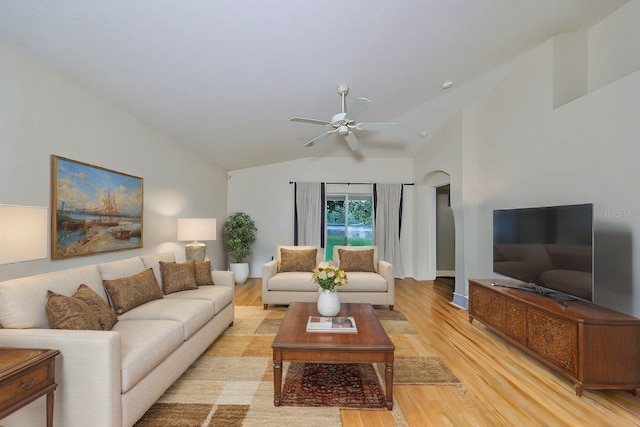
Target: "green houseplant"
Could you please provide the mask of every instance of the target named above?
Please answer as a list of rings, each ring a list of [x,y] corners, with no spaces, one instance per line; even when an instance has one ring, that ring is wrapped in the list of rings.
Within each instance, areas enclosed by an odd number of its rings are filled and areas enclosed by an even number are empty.
[[[243,261],[251,254],[251,247],[255,241],[257,229],[253,220],[249,215],[243,212],[239,212],[230,216],[225,223],[223,229],[225,240],[225,247],[228,253],[236,262],[230,264],[230,269],[234,271],[236,283],[240,284],[245,282],[248,277],[249,271],[248,263]]]

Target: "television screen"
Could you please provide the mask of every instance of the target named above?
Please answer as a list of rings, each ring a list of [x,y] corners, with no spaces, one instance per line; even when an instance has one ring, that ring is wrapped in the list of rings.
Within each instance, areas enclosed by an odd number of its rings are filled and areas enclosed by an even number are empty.
[[[493,219],[493,271],[501,275],[589,301],[593,301],[593,204],[581,204],[559,206],[494,210]]]

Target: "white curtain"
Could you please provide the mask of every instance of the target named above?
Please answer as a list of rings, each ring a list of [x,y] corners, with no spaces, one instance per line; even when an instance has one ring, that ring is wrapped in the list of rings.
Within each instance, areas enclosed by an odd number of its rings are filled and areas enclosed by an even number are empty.
[[[375,220],[375,243],[378,248],[378,252],[379,258],[392,264],[396,278],[405,278],[404,274],[401,256],[400,245],[400,231],[402,208],[402,198],[403,184],[375,184],[376,195]]]
[[[324,203],[323,198],[322,183],[296,183],[295,188],[296,228],[295,233],[294,244],[302,246],[307,246],[322,247],[323,233],[323,221]]]

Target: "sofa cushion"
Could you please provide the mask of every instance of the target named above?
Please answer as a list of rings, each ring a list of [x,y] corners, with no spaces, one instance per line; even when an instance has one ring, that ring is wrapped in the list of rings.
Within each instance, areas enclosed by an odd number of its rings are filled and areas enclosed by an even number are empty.
[[[165,299],[169,300],[174,299],[196,299],[207,300],[213,303],[214,309],[216,315],[226,307],[233,302],[234,296],[234,288],[230,286],[201,286],[197,289],[178,292],[165,296]]]
[[[165,295],[175,292],[192,289],[197,289],[197,286],[195,276],[195,260],[190,260],[184,263],[169,262],[159,261],[162,280],[162,292]]]
[[[103,280],[110,280],[133,276],[146,270],[143,261],[139,256],[105,263],[97,264]]]
[[[282,273],[279,273],[268,280],[267,286],[269,291],[305,291],[318,292],[319,286],[311,281],[312,274],[308,272],[286,272]]]
[[[339,292],[388,292],[388,284],[384,277],[377,273],[369,272],[350,272],[348,275],[349,281],[347,285],[339,288]]]
[[[339,251],[341,250],[356,251],[367,251],[373,249],[373,258],[374,270],[377,274],[378,270],[378,263],[379,259],[377,246],[345,246],[335,245],[333,248],[333,264],[338,268],[342,268]]]
[[[151,301],[134,308],[121,315],[119,320],[169,320],[177,322],[181,324],[183,328],[183,339],[187,340],[215,316],[215,311],[214,305],[211,301],[203,299],[173,299],[163,298],[157,300]]]
[[[212,278],[212,273],[211,263],[208,259],[204,261],[196,261],[195,266],[195,278],[197,286],[215,285]]]
[[[159,261],[170,262],[177,262],[174,253],[170,252],[165,252],[165,253],[146,255],[141,256],[145,268],[152,268],[156,277],[158,283],[161,288],[162,286],[162,279],[161,275]]]
[[[72,295],[77,289],[80,283],[84,283],[106,299],[106,298],[98,268],[95,264],[86,266],[18,278],[0,282],[0,324],[5,328],[27,329],[32,328],[44,329],[50,327],[44,308],[47,300],[47,289],[63,295]]]
[[[346,272],[375,272],[373,260],[373,249],[363,250],[353,250],[339,249],[340,268]]]
[[[112,303],[116,314],[120,315],[133,308],[152,300],[162,298],[162,292],[158,286],[153,270],[150,268],[140,273],[131,276],[110,280],[103,280],[103,284]]]
[[[120,348],[121,392],[125,393],[135,385],[177,349],[184,342],[183,326],[180,322],[165,320],[120,320],[112,330],[120,333]]]
[[[88,286],[81,284],[77,291],[73,295],[73,297],[78,299],[87,304],[100,324],[102,330],[111,330],[113,326],[118,320],[116,315],[105,300]]]
[[[47,293],[47,301],[45,305],[46,314],[51,328],[56,329],[91,330],[102,330],[101,326],[90,307],[83,301],[74,297],[64,296],[48,290]]]
[[[311,246],[294,246],[278,245],[276,249],[276,257],[275,257],[277,265],[277,271],[279,272],[281,269],[282,253],[282,249],[295,250],[304,250],[315,249],[317,250],[316,257],[316,266],[324,260],[324,250]]]
[[[296,272],[294,271],[311,272],[316,267],[317,249],[289,249],[283,248],[280,250],[281,256],[280,272]]]

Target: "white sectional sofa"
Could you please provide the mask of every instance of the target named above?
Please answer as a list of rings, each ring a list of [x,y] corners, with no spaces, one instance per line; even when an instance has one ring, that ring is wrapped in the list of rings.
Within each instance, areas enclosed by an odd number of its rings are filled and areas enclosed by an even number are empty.
[[[51,329],[45,308],[48,290],[64,296],[72,296],[81,284],[85,284],[106,301],[110,301],[103,285],[103,279],[114,280],[143,274],[149,277],[151,268],[159,286],[163,288],[160,262],[175,262],[174,253],[135,257],[107,263],[91,265],[0,282],[0,346],[11,347],[59,349],[60,353],[56,360],[56,381],[59,387],[55,392],[54,425],[58,427],[73,427],[84,426],[101,427],[132,426],[172,384],[216,339],[234,321],[234,278],[232,272],[212,271],[213,284],[171,293],[130,309],[119,315],[111,330],[83,330]],[[6,427],[44,425],[45,401],[44,397],[6,418],[1,423]]]
[[[268,308],[269,304],[287,305],[293,302],[316,302],[318,298],[319,286],[311,281],[312,271],[318,264],[324,260],[324,250],[308,246],[286,246],[282,245],[277,247],[275,259],[263,265],[262,284],[262,300],[264,309]],[[348,279],[348,285],[337,288],[341,302],[362,303],[369,303],[375,305],[388,305],[392,311],[394,307],[394,297],[395,281],[393,267],[390,263],[378,259],[377,246],[333,246],[333,266],[345,269]],[[352,267],[359,271],[349,268],[349,264],[353,264],[340,259],[340,253],[357,255],[356,251],[365,251],[371,259],[363,266]],[[297,251],[308,251],[315,250],[315,264],[311,265],[307,262],[288,262],[282,255],[289,256]]]

